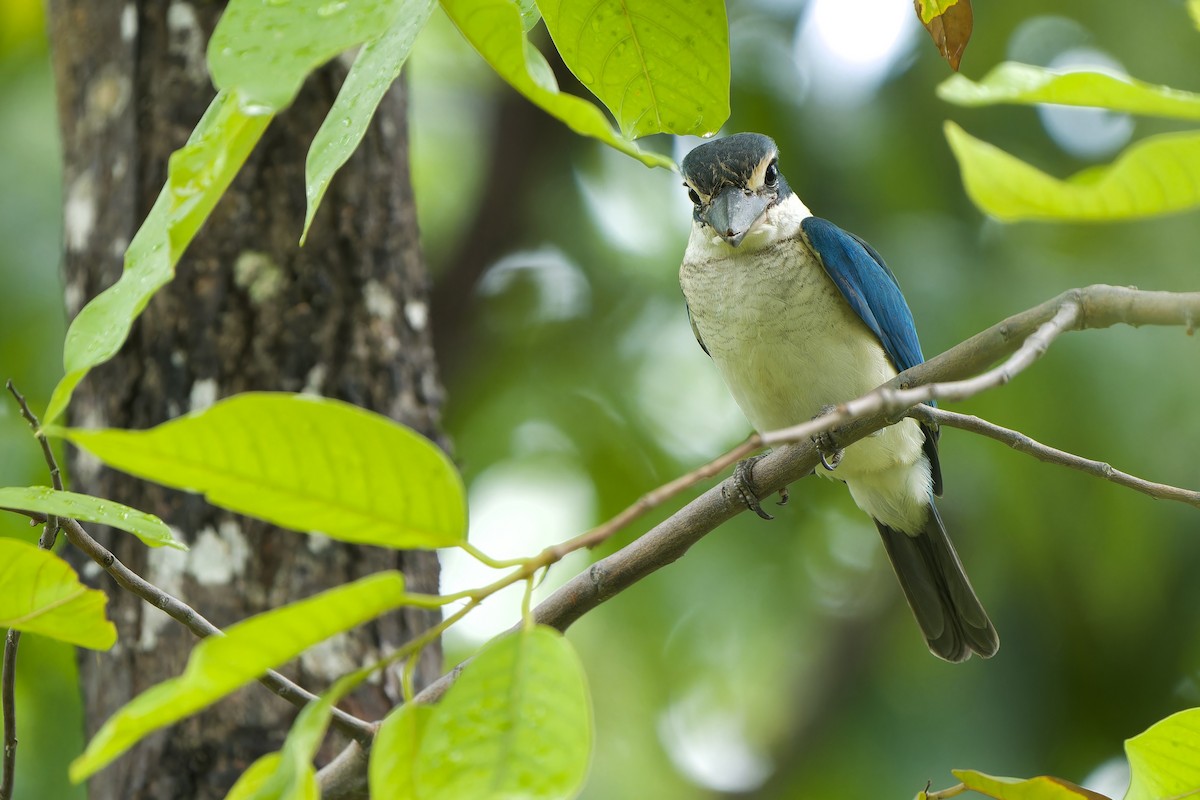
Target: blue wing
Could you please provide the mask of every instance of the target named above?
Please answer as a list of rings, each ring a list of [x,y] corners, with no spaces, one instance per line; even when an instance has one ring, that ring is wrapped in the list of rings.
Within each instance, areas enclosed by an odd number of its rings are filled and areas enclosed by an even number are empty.
[[[851,307],[878,339],[898,372],[924,362],[912,314],[893,274],[875,250],[858,237],[823,219],[810,217],[802,221],[802,230],[827,272]]]
[[[801,230],[826,271],[850,306],[879,340],[885,352],[899,372],[924,362],[913,318],[894,275],[876,251],[862,239],[824,219],[809,217],[802,221]],[[942,483],[936,448],[937,431],[924,425],[926,432],[925,451],[931,461],[934,493],[941,495]]]

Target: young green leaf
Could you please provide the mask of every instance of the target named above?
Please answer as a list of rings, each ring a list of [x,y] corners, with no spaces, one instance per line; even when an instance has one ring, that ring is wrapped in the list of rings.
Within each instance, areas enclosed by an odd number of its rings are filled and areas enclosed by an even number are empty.
[[[64,561],[52,553],[16,539],[0,538],[0,624],[0,628],[11,628],[25,632],[38,634],[90,649],[108,650],[117,640],[116,627],[105,617],[106,595],[101,591],[90,589],[81,584],[74,570]]]
[[[394,800],[417,800],[414,778],[418,753],[424,730],[433,711],[431,706],[405,704],[388,715],[380,726],[371,749],[369,768],[370,796]]]
[[[286,663],[309,647],[340,632],[348,630],[406,603],[402,574],[392,571],[372,575],[301,601],[251,617],[228,628],[225,635],[209,637],[194,647],[183,674],[145,690],[110,717],[89,743],[84,753],[71,764],[70,780],[80,782],[115,759],[143,737],[203,709],[264,674],[268,670]]]
[[[271,780],[278,772],[282,758],[280,752],[273,752],[264,755],[255,761],[239,778],[226,796],[224,800],[252,800],[258,797]],[[286,796],[286,800],[320,800],[320,793],[314,768],[309,766],[298,787],[291,795]]]
[[[331,108],[311,144],[306,162],[306,186],[307,210],[301,240],[302,245],[320,203],[333,177],[358,146],[378,105],[388,89],[400,73],[417,35],[425,25],[437,0],[400,0],[400,13],[381,36],[367,43],[358,54]]]
[[[406,549],[451,546],[464,540],[467,521],[462,480],[446,455],[424,437],[390,419],[340,401],[285,393],[244,393],[145,431],[117,430],[52,429],[115,468],[167,486],[203,493],[211,503],[292,529],[322,533],[342,541]]]
[[[708,136],[719,130],[729,116],[730,71],[728,31],[724,0],[538,0],[543,19],[565,64],[612,112],[627,139],[662,132]]]
[[[315,701],[311,702],[302,709],[290,729],[283,746],[269,767],[259,767],[262,774],[256,775],[254,785],[245,787],[240,800],[306,800],[320,795],[310,795],[311,787],[315,787],[315,773],[312,762],[326,734],[334,705],[377,670],[375,664],[340,678]]]
[[[631,141],[614,131],[603,113],[597,106],[580,98],[560,92],[551,69],[543,56],[526,38],[519,7],[510,0],[442,0],[442,8],[464,36],[501,77],[537,106],[566,124],[576,133],[595,138],[639,160],[646,165],[675,169],[673,162],[665,156],[643,151]]]
[[[273,113],[281,110],[291,103],[309,73],[343,51],[375,38],[395,20],[403,4],[398,0],[293,0],[287,2],[263,2],[259,0],[231,0],[220,18],[208,45],[208,61],[214,84],[221,90],[237,90],[246,107]]]
[[[1110,800],[1105,796],[1058,778],[1041,776],[1026,780],[991,776],[971,770],[952,770],[953,774],[970,790],[998,800]]]
[[[176,263],[240,168],[269,123],[270,115],[246,115],[237,96],[223,91],[216,96],[184,146],[169,158],[167,183],[125,252],[124,271],[118,281],[90,301],[70,323],[64,345],[64,376],[54,390],[43,421],[46,426],[54,422],[65,409],[76,386],[92,368],[111,359],[125,342],[133,323],[155,293],[173,278]]]
[[[1175,133],[1146,138],[1130,147],[1107,167],[1086,170],[1065,180],[1056,179],[990,144],[972,137],[952,122],[945,123],[945,133],[962,172],[964,186],[971,200],[983,211],[1004,221],[1035,220],[1105,221],[1138,218],[1187,210],[1200,204],[1200,133]]]
[[[1051,103],[1064,105],[1098,107],[1119,112],[1186,119],[1200,119],[1200,95],[1167,87],[1101,73],[1084,71],[1063,73],[1016,62],[1005,62],[995,67],[978,83],[960,75],[953,75],[937,87],[937,94],[942,99],[961,106],[973,107],[1005,103],[1022,104]]]
[[[1193,708],[1172,715],[1158,722],[1142,733],[1126,741],[1125,747],[1131,773],[1131,783],[1124,800],[1158,800],[1162,798],[1200,797],[1200,708]]]
[[[589,763],[592,733],[591,712],[585,677],[577,655],[558,631],[540,625],[500,637],[487,646],[468,665],[431,714],[421,738],[414,782],[420,800],[500,800],[517,796],[529,800],[572,798],[581,788]]]
[[[187,546],[175,538],[166,524],[156,516],[113,502],[88,495],[42,487],[0,487],[0,507],[17,509],[71,518],[110,526],[132,533],[150,547],[166,546],[181,550],[187,550]]]

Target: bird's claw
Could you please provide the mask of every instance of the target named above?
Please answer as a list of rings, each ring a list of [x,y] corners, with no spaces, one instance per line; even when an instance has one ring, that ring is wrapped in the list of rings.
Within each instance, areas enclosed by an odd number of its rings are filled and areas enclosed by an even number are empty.
[[[765,520],[771,520],[775,518],[762,509],[759,495],[753,484],[752,472],[754,464],[765,456],[765,454],[741,460],[735,467],[733,476],[738,497],[744,505]],[[788,493],[786,487],[779,492],[780,498],[779,505],[786,505],[788,498]]]
[[[830,431],[823,431],[812,436],[812,440],[818,451],[821,465],[828,471],[833,471],[839,466],[844,455],[844,448],[838,447]],[[836,406],[824,406],[813,420],[830,413],[835,410]]]

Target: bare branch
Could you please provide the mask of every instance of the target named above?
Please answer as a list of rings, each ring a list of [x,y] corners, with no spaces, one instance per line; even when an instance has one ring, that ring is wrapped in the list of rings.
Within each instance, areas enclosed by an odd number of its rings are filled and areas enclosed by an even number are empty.
[[[5,732],[2,761],[0,769],[0,800],[11,800],[15,782],[15,759],[18,742],[16,733],[15,688],[17,654],[21,633],[11,628],[6,634],[3,656],[3,664],[0,670],[0,704]],[[23,416],[33,429],[35,437],[40,443],[48,468],[53,487],[59,490],[63,489],[61,474],[55,457],[47,439],[40,429],[40,422],[31,410],[25,398],[17,389],[12,380],[8,379],[5,386],[16,400]],[[58,517],[48,516],[37,545],[44,550],[50,551],[56,542],[60,521]]]
[[[1116,469],[1108,463],[1089,459],[1042,444],[1021,432],[1005,428],[974,416],[919,405],[909,410],[907,416],[932,424],[955,428],[989,437],[1044,462],[1067,467],[1107,480],[1157,499],[1175,500],[1200,508],[1200,492],[1145,480]]]
[[[147,581],[123,564],[106,548],[89,535],[75,519],[63,518],[62,523],[67,540],[98,564],[124,589],[140,597],[151,605],[163,611],[201,638],[222,634],[218,628],[190,606]],[[277,672],[270,670],[259,681],[273,692],[294,705],[301,707],[316,699],[314,695]],[[332,724],[347,736],[356,741],[369,743],[374,733],[374,725],[335,708],[333,712]]]
[[[582,536],[609,535],[657,504],[754,451],[761,444],[788,443],[755,463],[754,482],[763,495],[772,494],[813,471],[820,458],[811,436],[831,431],[838,445],[844,447],[888,425],[895,414],[930,398],[961,399],[1003,384],[1034,362],[1062,331],[1106,327],[1119,323],[1191,326],[1200,316],[1200,293],[1147,292],[1105,285],[1069,291],[1028,311],[1006,319],[936,357],[905,372],[883,386],[803,425],[758,436],[710,463],[647,494],[617,516]],[[533,610],[537,622],[564,630],[581,616],[653,572],[675,561],[702,537],[746,508],[738,499],[731,478],[696,499],[638,539],[575,576]],[[459,674],[461,665],[419,693],[414,702],[435,703]],[[1009,359],[994,369],[975,374],[1007,355]]]

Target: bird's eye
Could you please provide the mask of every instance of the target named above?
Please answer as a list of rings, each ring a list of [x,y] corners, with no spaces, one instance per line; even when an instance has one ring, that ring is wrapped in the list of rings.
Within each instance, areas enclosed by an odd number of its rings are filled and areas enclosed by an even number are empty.
[[[697,192],[693,189],[689,188],[688,194],[689,198],[694,205],[699,206],[701,205],[701,199]]]
[[[764,182],[766,186],[773,187],[777,185],[779,176],[777,166],[775,161],[772,161],[767,167],[764,174]]]

